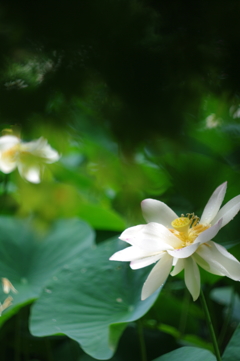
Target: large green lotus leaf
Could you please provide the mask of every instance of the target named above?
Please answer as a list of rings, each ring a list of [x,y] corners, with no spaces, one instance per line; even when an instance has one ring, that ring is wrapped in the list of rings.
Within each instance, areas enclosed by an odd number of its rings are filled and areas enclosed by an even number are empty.
[[[62,270],[47,286],[47,288],[33,306],[30,319],[30,330],[34,336],[44,336],[62,333],[79,342],[85,352],[98,359],[109,359],[113,355],[120,337],[127,323],[138,319],[149,310],[158,295],[159,290],[143,302],[140,298],[141,290],[150,268],[135,271],[131,270],[128,263],[109,261],[109,257],[115,252],[122,248],[122,242],[115,238],[98,245],[95,250],[83,254],[80,260],[72,265],[67,269]]]
[[[10,292],[13,299],[13,305],[4,311],[0,320],[0,324],[2,323],[13,314],[16,313],[19,308],[37,298],[45,285],[60,269],[66,267],[76,259],[80,259],[83,252],[93,246],[94,236],[93,230],[85,223],[77,219],[59,220],[45,236],[39,236],[35,230],[31,227],[31,222],[16,219],[8,217],[0,217],[0,276],[9,279],[18,292],[16,293]],[[3,302],[6,297],[1,287],[0,292],[0,301]]]
[[[222,359],[224,361],[230,361],[239,360],[240,354],[240,342],[239,344],[240,336],[240,324],[239,324],[232,337],[224,352]]]
[[[216,358],[210,351],[199,348],[185,346],[187,347],[182,347],[178,349],[164,355],[154,360],[155,361],[178,361],[182,360],[187,361],[216,361]]]

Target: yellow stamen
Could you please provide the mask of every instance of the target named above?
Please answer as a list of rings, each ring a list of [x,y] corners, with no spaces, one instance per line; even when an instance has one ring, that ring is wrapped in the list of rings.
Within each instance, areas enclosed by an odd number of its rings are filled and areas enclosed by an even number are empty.
[[[187,214],[187,218],[182,214],[180,218],[175,219],[171,224],[174,229],[170,229],[171,232],[182,241],[182,247],[185,247],[193,243],[194,241],[199,235],[201,233],[210,227],[211,227],[211,225],[201,224],[199,224],[199,218],[192,213],[191,214]]]
[[[187,216],[191,222],[191,227],[192,227],[196,226],[199,222],[200,219],[193,213],[187,213]]]

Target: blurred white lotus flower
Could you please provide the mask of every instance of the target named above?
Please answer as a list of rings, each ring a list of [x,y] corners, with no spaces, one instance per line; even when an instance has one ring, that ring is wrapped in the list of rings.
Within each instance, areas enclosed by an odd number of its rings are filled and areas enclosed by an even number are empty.
[[[3,292],[7,294],[11,292],[9,291],[15,292],[13,293],[18,293],[18,292],[12,284],[7,278],[2,278],[2,280]]]
[[[2,313],[4,310],[12,305],[13,298],[10,296],[8,296],[4,301],[2,305],[0,302],[0,315],[1,317]]]
[[[193,214],[182,215],[180,217],[164,203],[157,200],[147,199],[142,202],[142,207],[143,215],[148,224],[135,226],[127,229],[121,234],[120,239],[129,243],[131,246],[114,254],[109,260],[122,261],[131,261],[130,266],[133,269],[141,268],[157,262],[153,268],[143,286],[141,298],[144,300],[154,292],[163,284],[170,273],[172,276],[176,275],[184,269],[184,273],[185,283],[194,300],[198,299],[200,292],[200,275],[198,265],[210,273],[217,275],[226,276],[234,280],[240,281],[240,262],[228,252],[225,248],[210,240],[215,237],[220,229],[233,219],[240,209],[240,194],[231,200],[220,209],[227,187],[227,181],[216,189],[210,198],[206,206],[200,219]],[[171,273],[172,265],[174,268]]]
[[[11,135],[5,135],[0,138],[0,170],[4,173],[9,173],[17,168],[21,176],[26,179],[30,182],[35,183],[40,183],[40,175],[45,163],[51,163],[55,162],[59,160],[60,156],[57,151],[51,148],[47,141],[42,137],[36,140],[29,142],[23,143],[18,137]]]

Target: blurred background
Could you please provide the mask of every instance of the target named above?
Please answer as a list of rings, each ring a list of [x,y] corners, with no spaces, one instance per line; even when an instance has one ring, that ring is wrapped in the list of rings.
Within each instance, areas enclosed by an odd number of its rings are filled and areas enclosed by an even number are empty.
[[[158,199],[168,204],[177,213],[195,212],[199,217],[213,190],[224,181],[229,181],[225,202],[240,193],[240,34],[239,27],[240,5],[238,0],[218,1],[197,0],[191,3],[186,1],[138,0],[63,0],[21,1],[13,0],[0,2],[0,131],[8,129],[21,134],[22,140],[29,141],[44,136],[61,155],[60,161],[46,168],[41,185],[31,184],[20,178],[17,171],[9,175],[0,174],[0,214],[24,218],[30,217],[38,233],[43,235],[57,219],[77,217],[87,222],[96,230],[97,244],[111,236],[117,235],[127,227],[144,222],[141,213],[140,202],[145,198]],[[144,321],[150,345],[157,332],[162,332],[162,337],[181,338],[187,326],[182,301],[178,303],[175,295],[171,296],[173,288],[183,290],[181,275],[176,284],[170,282],[158,303],[167,309],[171,303],[183,313],[179,334],[175,315],[169,328],[158,324],[167,322],[157,306]],[[239,233],[239,220],[235,220],[218,235],[218,242],[231,249],[231,253],[240,259]],[[226,313],[226,304],[218,306],[223,318],[214,319],[224,347],[240,318],[239,309],[235,314],[232,326],[223,330],[221,326]],[[227,279],[222,280],[205,273],[201,276],[210,293],[213,284],[226,287],[234,287],[237,295],[240,290],[239,285]],[[200,329],[203,321],[201,306],[190,306],[196,320],[188,325],[190,333]],[[211,302],[222,299],[217,292]],[[59,355],[58,340],[53,351]],[[201,345],[201,339],[191,342]],[[84,355],[81,360],[91,360]],[[131,326],[126,332],[133,333]],[[77,352],[76,360],[80,360]]]

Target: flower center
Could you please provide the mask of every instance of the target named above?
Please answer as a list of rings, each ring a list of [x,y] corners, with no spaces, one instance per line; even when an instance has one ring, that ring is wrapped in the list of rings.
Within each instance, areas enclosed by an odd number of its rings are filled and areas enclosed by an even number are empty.
[[[40,156],[38,156],[34,154],[31,153],[25,145],[26,144],[16,144],[10,148],[4,151],[3,150],[2,157],[6,162],[11,162],[20,161],[23,163],[27,164],[31,164],[35,163],[40,160],[39,159]]]
[[[188,231],[190,224],[190,219],[187,217],[180,217],[176,219],[171,223],[171,224],[175,230],[176,230],[180,232],[184,232]]]
[[[2,153],[2,158],[6,158],[11,160],[11,161],[15,159],[18,152],[19,152],[20,148],[19,149],[19,144],[15,145],[10,148]]]
[[[187,218],[183,215],[180,217],[174,220],[171,224],[174,229],[170,229],[170,231],[182,241],[182,247],[185,247],[193,243],[194,241],[199,235],[201,233],[210,227],[212,225],[200,224],[199,223],[199,218],[192,213],[193,214],[187,214]]]

